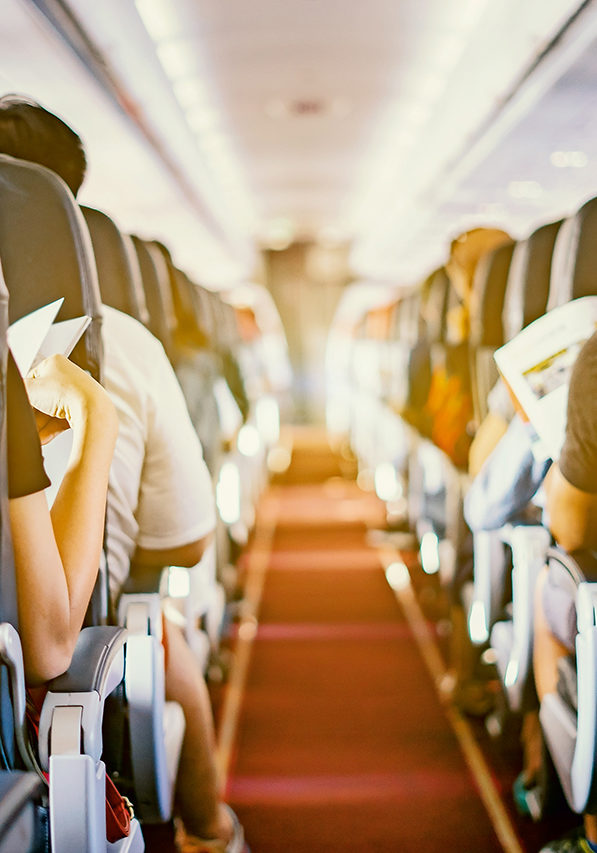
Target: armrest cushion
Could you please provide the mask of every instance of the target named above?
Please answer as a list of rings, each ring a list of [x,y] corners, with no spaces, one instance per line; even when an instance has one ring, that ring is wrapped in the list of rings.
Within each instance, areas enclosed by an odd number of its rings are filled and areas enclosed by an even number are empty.
[[[99,761],[102,750],[102,724],[105,699],[124,678],[124,647],[128,635],[126,629],[109,626],[94,626],[82,630],[76,647],[71,666],[66,673],[50,682],[40,716],[38,747],[41,765],[48,769],[50,755],[62,752],[77,753],[81,751]]]
[[[95,691],[103,698],[117,685],[110,686],[107,682],[113,665],[117,657],[122,651],[127,635],[126,629],[113,626],[95,626],[82,629],[68,671],[48,683],[48,690],[53,693],[79,693]],[[122,680],[122,671],[118,680]]]

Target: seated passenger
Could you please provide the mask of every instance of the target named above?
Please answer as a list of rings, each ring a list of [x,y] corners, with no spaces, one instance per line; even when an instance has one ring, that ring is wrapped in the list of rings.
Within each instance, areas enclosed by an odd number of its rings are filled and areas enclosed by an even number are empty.
[[[118,427],[115,409],[104,389],[84,371],[62,356],[52,356],[39,364],[26,379],[27,393],[13,358],[9,357],[7,389],[7,433],[9,508],[17,586],[19,625],[27,683],[31,686],[40,685],[62,673],[68,668],[81,628],[97,575],[102,547],[108,478]],[[50,484],[43,467],[40,445],[49,441],[59,432],[70,427],[74,436],[68,467],[50,511],[43,491]],[[38,434],[31,404],[36,410]]]
[[[572,370],[569,391],[565,439],[558,463],[552,466],[545,480],[546,504],[550,529],[555,539],[566,551],[597,550],[597,421],[593,396],[586,390],[597,388],[597,332],[583,347]],[[562,591],[552,581],[546,568],[538,582],[536,604],[534,650],[534,671],[537,690],[540,699],[557,689],[558,673],[557,666],[559,658],[571,655],[574,650],[576,627],[574,600],[563,596]],[[586,853],[597,850],[597,815],[584,814],[584,831],[548,844],[541,853]]]
[[[129,316],[104,306],[103,336],[105,384],[118,412],[119,433],[109,480],[107,518],[108,567],[113,597],[118,595],[132,567],[194,566],[201,557],[215,523],[214,503],[210,477],[177,380],[161,345],[143,326]],[[215,742],[211,705],[204,679],[180,629],[164,619],[167,649],[166,698],[178,702],[184,711],[186,726],[177,781],[176,804],[185,827],[179,834],[179,847],[186,853],[238,853],[244,849],[243,830],[233,812],[219,800],[214,750]],[[14,96],[0,98],[0,152],[53,168],[76,195],[85,177],[86,161],[80,138],[65,123],[39,106]]]

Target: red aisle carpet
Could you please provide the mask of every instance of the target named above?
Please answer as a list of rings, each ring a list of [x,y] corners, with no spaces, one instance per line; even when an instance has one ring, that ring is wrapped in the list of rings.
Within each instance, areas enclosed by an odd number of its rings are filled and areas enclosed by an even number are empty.
[[[266,499],[278,503],[278,521],[266,578],[227,791],[228,799],[241,817],[252,853],[364,851],[456,851],[460,853],[501,850],[409,629],[382,572],[376,551],[366,544],[366,527],[381,524],[378,503],[348,480],[323,480],[334,471],[329,455],[312,446],[296,450],[286,483],[272,487]]]

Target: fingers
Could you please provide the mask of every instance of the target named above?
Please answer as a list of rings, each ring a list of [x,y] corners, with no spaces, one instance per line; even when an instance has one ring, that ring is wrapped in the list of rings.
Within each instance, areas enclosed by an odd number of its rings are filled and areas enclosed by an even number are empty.
[[[44,445],[52,441],[56,436],[69,429],[69,425],[68,421],[48,416],[48,415],[36,409],[34,411],[37,429],[41,444]]]

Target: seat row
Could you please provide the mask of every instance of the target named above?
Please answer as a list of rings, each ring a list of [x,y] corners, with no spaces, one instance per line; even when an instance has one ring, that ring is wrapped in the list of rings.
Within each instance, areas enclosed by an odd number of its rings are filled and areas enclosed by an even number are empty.
[[[101,328],[109,308],[135,319],[159,341],[177,375],[191,421],[201,441],[216,505],[216,535],[195,566],[156,565],[123,578],[123,592],[116,595],[105,549],[87,619],[69,670],[50,684],[38,717],[39,752],[32,746],[26,723],[26,687],[19,641],[15,581],[7,507],[5,446],[0,461],[2,489],[1,637],[1,701],[3,796],[0,808],[0,850],[26,850],[78,851],[143,850],[142,823],[169,822],[173,814],[178,761],[185,735],[185,717],[177,702],[166,702],[165,679],[164,615],[181,627],[200,672],[218,670],[220,645],[240,584],[235,561],[254,524],[256,503],[268,477],[267,461],[279,438],[279,403],[287,392],[288,372],[277,383],[268,366],[268,338],[274,338],[280,363],[286,356],[280,327],[260,329],[260,289],[252,288],[252,301],[237,305],[196,284],[176,266],[164,245],[122,233],[110,217],[95,209],[79,207],[65,184],[47,168],[0,154],[0,257],[3,269],[1,363],[6,370],[7,326],[56,299],[64,299],[59,320],[88,315],[92,321],[71,357],[101,383],[108,369]],[[60,437],[45,450],[46,469],[60,478],[71,449],[66,438]],[[136,818],[119,815],[124,799],[111,795],[113,779],[134,804]],[[121,819],[130,829],[120,840],[107,841],[106,826]],[[3,376],[1,410],[6,417],[6,380]],[[146,364],[147,375],[157,377],[157,365]],[[108,514],[106,537],[115,534]]]
[[[437,576],[451,626],[451,697],[466,711],[488,715],[488,729],[502,731],[507,716],[530,717],[539,709],[534,680],[533,655],[536,587],[544,566],[558,564],[563,585],[577,601],[577,670],[566,671],[569,688],[539,698],[543,734],[569,807],[576,813],[593,813],[597,804],[596,774],[597,692],[595,688],[595,652],[594,567],[587,557],[580,562],[557,547],[545,516],[542,483],[552,460],[528,425],[523,424],[495,365],[494,352],[534,321],[570,301],[597,294],[594,260],[597,231],[597,199],[592,199],[564,220],[546,223],[518,241],[495,229],[473,229],[453,241],[447,262],[416,287],[396,290],[392,296],[351,315],[339,313],[328,348],[328,428],[335,442],[348,444],[358,460],[361,482],[376,489],[387,508],[388,528],[413,532],[422,572]],[[537,771],[532,778],[521,778],[514,793],[519,809],[538,819],[550,808]],[[481,683],[495,672],[503,690],[498,705]]]

